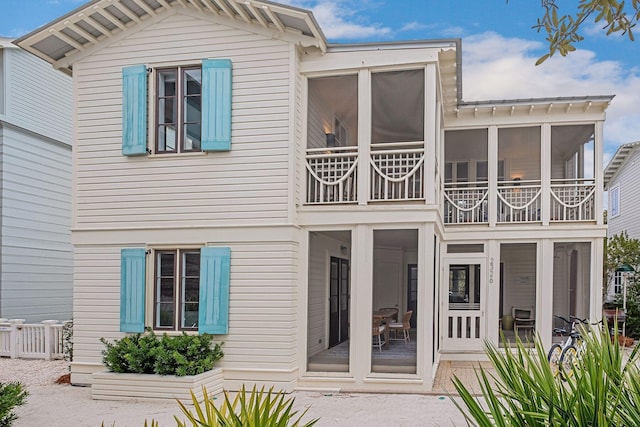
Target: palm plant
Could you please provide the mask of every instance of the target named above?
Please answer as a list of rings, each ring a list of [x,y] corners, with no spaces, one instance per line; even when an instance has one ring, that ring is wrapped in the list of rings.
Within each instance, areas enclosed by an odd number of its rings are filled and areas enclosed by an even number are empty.
[[[573,427],[592,426],[621,426],[640,425],[640,390],[638,361],[639,355],[637,346],[627,358],[616,337],[611,340],[606,326],[592,328],[591,333],[585,335],[584,350],[571,377],[565,382],[558,376],[554,376],[541,341],[537,337],[532,348],[528,348],[517,337],[515,347],[504,346],[504,352],[491,343],[485,342],[486,352],[496,373],[490,373],[481,368],[476,372],[482,396],[474,397],[458,378],[454,378],[454,385],[460,397],[453,401],[471,426],[569,426]]]

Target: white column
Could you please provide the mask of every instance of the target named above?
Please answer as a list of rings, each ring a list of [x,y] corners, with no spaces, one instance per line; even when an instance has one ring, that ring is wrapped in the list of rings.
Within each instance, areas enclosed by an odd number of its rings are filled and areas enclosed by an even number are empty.
[[[498,345],[500,341],[499,328],[499,321],[503,314],[500,310],[500,244],[497,240],[490,240],[487,244],[487,270],[487,281],[486,300],[484,303],[486,318],[487,331],[486,336],[493,343]]]
[[[599,321],[602,317],[602,310],[603,300],[602,296],[603,284],[603,277],[602,273],[603,269],[604,241],[605,238],[597,238],[591,242],[590,261],[591,261],[590,266],[590,310],[589,317],[592,322]]]
[[[497,187],[498,171],[498,129],[495,125],[488,128],[488,198],[488,218],[489,226],[493,228],[496,224],[498,211],[497,209],[498,191]]]
[[[439,143],[438,134],[438,126],[436,120],[438,116],[436,113],[436,68],[435,64],[428,64],[425,68],[425,84],[424,135],[425,151],[424,174],[425,183],[424,187],[426,204],[437,204],[437,184],[435,180],[436,150],[436,144]]]
[[[554,243],[551,239],[545,239],[538,243],[537,252],[538,261],[537,266],[535,327],[542,341],[544,348],[549,348],[551,344],[553,321],[553,299],[554,283],[553,279]]]
[[[298,326],[297,341],[298,367],[300,373],[306,373],[307,369],[307,360],[308,356],[307,352],[308,334],[308,289],[309,285],[308,280],[309,256],[309,233],[307,229],[302,228],[299,232],[299,241],[298,254],[302,254],[305,256],[299,256],[298,291],[298,295],[297,304],[299,308],[297,311],[297,322]]]
[[[601,226],[604,222],[603,215],[603,188],[604,182],[603,147],[604,143],[603,130],[603,121],[599,121],[595,123],[594,148],[594,168],[595,190],[595,215],[597,224]]]
[[[420,315],[416,324],[417,328],[417,335],[416,340],[419,345],[417,348],[417,361],[416,372],[418,376],[424,379],[425,384],[430,384],[433,377],[433,349],[435,345],[432,325],[432,321],[439,321],[434,316],[433,308],[434,306],[434,286],[438,286],[437,283],[433,283],[433,274],[435,267],[434,257],[437,255],[434,249],[434,227],[433,223],[428,223],[419,228],[418,257],[418,274],[417,313]]]
[[[373,257],[373,233],[368,225],[357,225],[354,232],[354,241],[352,253],[352,272],[351,279],[353,283],[350,304],[351,320],[350,335],[350,371],[356,380],[356,384],[362,384],[363,379],[371,372],[371,361],[372,339],[371,331],[372,323]]]
[[[550,221],[551,193],[551,128],[550,124],[546,123],[542,125],[541,134],[541,185],[541,219],[543,225],[548,225]]]
[[[357,186],[357,199],[359,205],[366,205],[369,197],[370,175],[370,158],[371,136],[371,76],[369,70],[359,70],[358,79],[358,164],[357,177],[358,181]]]

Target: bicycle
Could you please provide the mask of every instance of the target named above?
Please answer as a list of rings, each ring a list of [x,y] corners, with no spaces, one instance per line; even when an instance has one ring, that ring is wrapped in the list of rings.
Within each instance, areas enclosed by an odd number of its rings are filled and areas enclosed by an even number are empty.
[[[553,376],[556,377],[559,373],[562,379],[566,380],[572,376],[573,372],[573,367],[580,361],[578,356],[582,353],[583,345],[582,337],[580,333],[576,328],[576,323],[588,324],[588,320],[578,318],[574,316],[570,316],[571,321],[561,316],[554,315],[554,317],[561,320],[565,323],[571,325],[570,332],[563,328],[554,328],[554,336],[563,336],[568,334],[567,339],[560,343],[553,344],[548,353],[548,361],[550,365]]]

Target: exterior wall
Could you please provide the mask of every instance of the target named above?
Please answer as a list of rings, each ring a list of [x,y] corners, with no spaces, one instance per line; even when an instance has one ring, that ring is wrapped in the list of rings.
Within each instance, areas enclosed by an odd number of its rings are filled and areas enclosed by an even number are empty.
[[[52,319],[66,320],[72,318],[72,252],[70,232],[71,220],[71,188],[72,82],[70,78],[36,57],[10,45],[10,41],[2,39],[0,43],[5,48],[0,48],[0,112],[1,188],[0,207],[1,211],[0,230],[1,234],[0,263],[0,317],[23,318],[30,322]]]
[[[215,338],[224,342],[222,362],[226,388],[237,388],[242,382],[263,381],[290,389],[296,378],[298,248],[297,230],[289,225],[293,209],[289,196],[295,177],[289,171],[295,161],[292,140],[296,131],[292,124],[295,119],[292,90],[296,83],[291,77],[296,50],[290,44],[229,26],[225,18],[199,19],[176,8],[153,19],[137,31],[74,64],[76,90],[77,146],[74,165],[76,174],[74,243],[75,247],[74,288],[75,301],[74,360],[71,377],[74,383],[91,383],[91,373],[102,369],[100,337],[111,340],[123,336],[119,331],[120,283],[120,249],[124,247],[181,247],[187,245],[213,245],[231,247],[229,334]],[[156,155],[128,158],[121,155],[121,70],[124,66],[143,63],[150,67],[200,63],[202,58],[229,58],[232,62],[232,151],[173,155]],[[152,124],[154,114],[151,110],[149,117]],[[150,82],[149,92],[156,90]]]
[[[52,69],[51,65],[29,53],[16,48],[6,48],[5,53],[5,70],[6,92],[5,108],[6,120],[31,131],[66,144],[71,144],[72,136],[72,80],[62,72]]]
[[[640,170],[637,166],[640,159],[640,149],[635,149],[629,156],[609,185],[609,189],[619,185],[619,202],[620,214],[615,217],[608,216],[608,236],[610,237],[620,233],[626,230],[630,238],[640,238],[640,221],[638,221],[638,213],[637,209],[640,204],[640,186],[637,184],[640,179]]]
[[[71,318],[72,294],[72,252],[70,232],[71,218],[71,147],[16,129],[4,127],[0,139],[2,150],[2,255],[0,317],[24,318],[31,322],[52,319],[66,320]]]
[[[143,29],[75,64],[74,72],[77,94],[76,210],[75,225],[80,228],[145,227],[151,224],[164,227],[202,225],[243,225],[284,223],[288,220],[289,98],[289,77],[290,46],[286,43],[171,11],[161,15]],[[232,147],[229,152],[182,155],[156,155],[128,158],[121,155],[121,71],[124,66],[143,63],[152,66],[200,63],[202,58],[230,58],[233,63]]]

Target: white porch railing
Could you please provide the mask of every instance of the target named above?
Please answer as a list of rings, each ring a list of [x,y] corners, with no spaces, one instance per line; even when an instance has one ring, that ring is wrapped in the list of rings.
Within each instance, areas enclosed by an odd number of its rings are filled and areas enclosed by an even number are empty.
[[[480,310],[449,310],[447,317],[447,338],[461,340],[479,340],[481,331],[481,314]]]
[[[497,223],[510,223],[537,222],[541,221],[541,185],[539,181],[505,181],[498,187],[498,214]]]
[[[424,189],[424,141],[405,143],[386,143],[372,144],[370,156],[371,176],[370,201],[386,201],[390,200],[397,201],[420,200],[425,198]]]
[[[551,221],[590,221],[595,220],[595,179],[572,179],[566,180],[552,180],[551,187]]]
[[[50,360],[63,358],[63,329],[64,323],[54,320],[50,320],[44,321],[38,324],[24,324],[24,319],[0,319],[0,357],[40,359]]]
[[[333,148],[308,149],[306,159],[307,181],[307,189],[306,203],[311,204],[353,203],[357,201],[357,168],[358,154],[357,147],[331,147]]]
[[[449,224],[464,223],[484,223],[488,222],[488,190],[486,182],[473,182],[471,183],[445,183],[445,190],[444,217],[445,223]]]

